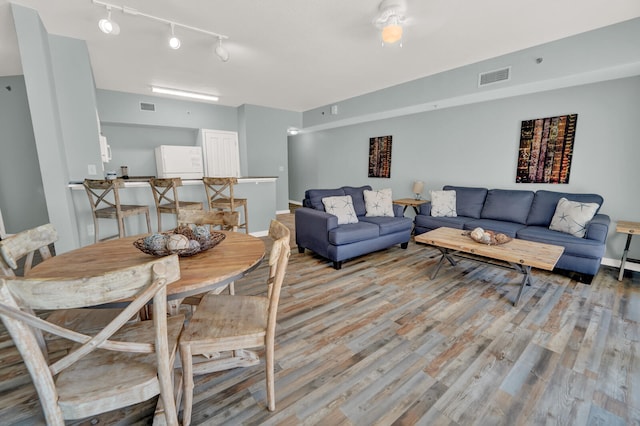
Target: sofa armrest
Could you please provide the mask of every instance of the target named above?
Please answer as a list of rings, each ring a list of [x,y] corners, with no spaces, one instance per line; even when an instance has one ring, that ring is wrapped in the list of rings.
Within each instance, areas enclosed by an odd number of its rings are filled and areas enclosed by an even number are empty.
[[[393,208],[394,216],[397,217],[404,217],[404,208],[402,205],[394,204],[393,203]]]
[[[425,203],[420,205],[419,208],[419,212],[418,214],[422,215],[431,216],[431,212],[430,214],[431,208],[431,202],[429,201]]]
[[[330,230],[338,227],[338,217],[323,211],[317,210],[310,208],[302,207],[295,210],[295,220],[296,242],[299,246],[305,247],[311,249],[328,244],[328,235]]]
[[[586,239],[595,240],[600,242],[605,243],[608,234],[608,230],[610,223],[610,216],[603,214],[596,214],[587,226],[585,237]]]

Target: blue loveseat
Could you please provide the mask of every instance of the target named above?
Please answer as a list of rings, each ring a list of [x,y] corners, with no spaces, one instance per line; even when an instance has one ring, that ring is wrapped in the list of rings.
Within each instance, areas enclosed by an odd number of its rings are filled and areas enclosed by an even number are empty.
[[[441,227],[447,227],[470,230],[480,227],[484,229],[506,234],[514,238],[563,246],[564,251],[556,266],[556,270],[579,274],[573,278],[589,283],[598,271],[604,253],[610,218],[604,214],[597,213],[587,225],[584,239],[567,233],[549,229],[558,202],[561,198],[582,203],[596,203],[601,207],[604,199],[598,194],[578,194],[548,191],[544,190],[535,191],[493,189],[450,186],[444,186],[442,190],[456,190],[456,217],[431,217],[431,204],[427,203],[420,206],[419,214],[415,217],[415,233],[420,234]]]
[[[332,261],[334,269],[340,269],[344,260],[349,259],[400,244],[402,248],[406,248],[411,237],[412,225],[412,219],[404,217],[402,206],[393,205],[393,216],[377,217],[366,216],[366,208],[364,196],[364,190],[371,190],[371,186],[355,187],[346,186],[341,188],[331,189],[314,189],[305,191],[305,197],[302,207],[295,210],[295,219],[296,241],[300,254],[308,249],[319,255]],[[338,224],[338,217],[326,212],[322,199],[326,197],[346,196],[350,195],[353,201],[353,207],[358,218],[358,223]]]

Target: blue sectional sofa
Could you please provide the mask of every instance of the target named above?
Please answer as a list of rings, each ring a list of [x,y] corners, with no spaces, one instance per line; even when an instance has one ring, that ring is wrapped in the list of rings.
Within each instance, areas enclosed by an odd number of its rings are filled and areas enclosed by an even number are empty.
[[[332,261],[334,269],[340,269],[344,260],[349,259],[400,244],[402,248],[407,248],[410,239],[413,224],[411,219],[404,217],[402,206],[393,205],[393,216],[376,217],[366,216],[366,208],[364,196],[364,190],[372,190],[371,186],[355,187],[346,186],[335,189],[314,189],[305,191],[305,197],[302,207],[295,210],[295,219],[296,241],[300,254],[308,249]],[[353,201],[353,207],[357,216],[357,223],[338,224],[338,217],[326,212],[322,199],[328,197],[339,197],[350,195]]]
[[[564,251],[556,266],[557,272],[568,271],[576,279],[589,283],[598,271],[604,253],[610,220],[609,216],[597,212],[587,226],[584,238],[577,237],[567,233],[549,229],[550,224],[555,213],[558,202],[561,198],[581,203],[596,203],[601,207],[604,199],[598,194],[575,194],[542,190],[536,191],[491,189],[453,186],[444,186],[442,190],[454,190],[456,194],[456,217],[431,217],[431,204],[427,203],[420,206],[419,214],[415,217],[415,233],[420,234],[441,227],[448,227],[469,230],[473,230],[477,227],[506,234],[514,238],[563,246]]]

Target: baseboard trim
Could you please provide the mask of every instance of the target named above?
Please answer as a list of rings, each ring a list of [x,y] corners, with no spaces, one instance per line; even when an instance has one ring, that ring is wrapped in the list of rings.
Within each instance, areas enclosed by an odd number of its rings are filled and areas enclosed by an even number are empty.
[[[289,200],[289,203],[292,204],[302,206],[302,202],[295,200]]]
[[[620,267],[621,261],[620,259],[604,258],[602,258],[601,263],[601,265],[610,266],[618,268]],[[630,270],[640,272],[640,263],[635,263],[628,260],[625,264],[625,270]]]
[[[276,215],[283,214],[288,214],[292,212],[288,209],[286,210],[284,210],[276,211]]]
[[[268,236],[268,230],[265,230],[263,231],[252,232],[249,234],[255,237],[263,237]]]

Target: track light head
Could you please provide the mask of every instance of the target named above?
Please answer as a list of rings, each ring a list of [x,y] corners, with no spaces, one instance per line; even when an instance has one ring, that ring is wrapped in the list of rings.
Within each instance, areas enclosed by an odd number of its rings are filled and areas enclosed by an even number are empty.
[[[101,31],[106,34],[117,35],[120,33],[120,29],[119,25],[115,22],[111,20],[111,8],[107,8],[108,14],[107,18],[99,19],[98,26]]]
[[[215,48],[215,53],[219,58],[221,61],[226,62],[229,60],[229,53],[222,45],[222,39],[220,36],[218,39],[218,44]]]
[[[169,40],[169,45],[172,49],[176,50],[180,48],[181,44],[181,43],[180,39],[175,36],[174,32],[174,28],[175,24],[171,23],[171,37]]]

